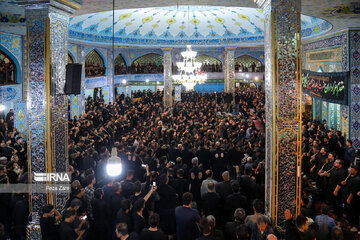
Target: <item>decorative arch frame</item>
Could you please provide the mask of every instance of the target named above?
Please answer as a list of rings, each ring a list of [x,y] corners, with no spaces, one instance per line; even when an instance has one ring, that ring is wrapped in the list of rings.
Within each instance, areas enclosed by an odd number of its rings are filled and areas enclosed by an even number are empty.
[[[115,60],[116,61],[117,58],[120,57],[121,57],[121,58],[125,64],[126,67],[127,65],[127,63],[122,53],[120,53],[116,56]],[[115,63],[114,61],[114,65]]]
[[[21,66],[20,64],[14,55],[9,51],[1,44],[0,45],[0,50],[6,54],[14,63],[16,67],[16,84],[21,84],[22,82],[22,77]]]
[[[86,70],[86,58],[90,52],[91,53],[93,51],[98,54],[106,70],[105,69],[105,74],[100,76],[103,77],[104,77],[108,75],[107,67],[108,69],[106,58],[97,48],[94,48],[92,49],[86,53],[85,58],[85,72]]]
[[[108,67],[108,65],[107,58],[100,49],[95,47],[96,48],[89,48],[85,53],[85,60],[86,58],[86,57],[90,52],[94,50],[95,51],[100,55],[104,63],[104,65],[107,69]]]

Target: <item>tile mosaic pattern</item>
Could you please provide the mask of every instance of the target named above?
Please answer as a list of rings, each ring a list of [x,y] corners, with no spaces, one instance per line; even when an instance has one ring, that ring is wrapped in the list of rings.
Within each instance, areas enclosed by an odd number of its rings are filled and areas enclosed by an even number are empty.
[[[30,154],[29,169],[31,173],[29,177],[33,183],[32,174],[35,172],[51,172],[55,170],[59,172],[66,172],[68,168],[67,136],[68,130],[67,120],[68,118],[68,99],[66,95],[62,95],[65,82],[65,67],[68,52],[67,45],[67,39],[69,14],[51,6],[37,9],[26,9],[27,24],[28,40],[29,64],[28,85],[27,117],[28,121],[28,151]],[[30,206],[31,212],[39,212],[43,204],[47,202],[49,196],[33,193]],[[51,80],[47,79],[46,58],[46,51],[47,19],[49,19],[49,37],[50,65],[52,68]],[[53,204],[59,209],[64,206],[67,194],[53,194]],[[53,94],[47,102],[46,85],[51,82],[54,83]],[[51,162],[48,161],[49,151],[51,151]],[[50,127],[51,135],[47,134],[47,127]],[[47,144],[50,140],[51,137],[51,150]],[[48,105],[46,104],[50,104],[50,112],[47,111]]]
[[[350,111],[351,121],[350,125],[351,137],[353,144],[355,148],[360,148],[360,31],[350,31],[349,37],[350,47],[349,57],[350,61],[350,68],[351,90],[350,96],[351,102]]]
[[[29,71],[27,79],[28,79],[28,95],[27,108],[28,130],[28,137],[27,141],[28,145],[29,161],[29,177],[32,184],[36,184],[32,178],[32,173],[37,172],[45,172],[47,168],[45,163],[47,158],[47,149],[46,144],[47,134],[46,127],[48,123],[46,117],[46,97],[46,93],[45,89],[46,85],[45,79],[46,79],[45,47],[46,23],[48,11],[41,9],[35,10],[26,10],[28,40]],[[46,202],[46,194],[41,194],[33,193],[30,200],[30,212],[39,212],[41,208]]]
[[[129,45],[174,46],[190,44],[193,45],[211,45],[221,46],[234,45],[263,44],[264,23],[263,9],[232,7],[192,6],[173,6],[167,7],[115,10],[115,43]],[[107,11],[76,16],[71,19],[69,29],[70,39],[82,42],[94,42],[111,45],[113,36],[113,20],[112,11]],[[326,21],[316,18],[303,15],[301,20],[302,28],[302,38],[307,38],[321,35],[331,30],[332,26]]]
[[[173,49],[165,49],[163,50],[164,52],[164,107],[170,107],[172,104],[172,59],[172,54],[171,50]]]
[[[14,103],[14,123],[15,129],[16,127],[18,131],[20,136],[26,140],[27,136],[27,128],[26,109],[26,101],[18,101]]]
[[[22,43],[21,36],[11,34],[0,32],[0,45],[13,55],[20,66],[22,65]]]
[[[235,50],[236,49],[232,48],[227,49],[226,47],[225,52],[226,63],[225,82],[225,92],[234,93],[235,91],[235,57],[234,59]]]
[[[266,29],[265,34],[265,66],[269,69],[274,68],[274,72],[268,71],[265,76],[267,132],[266,137],[266,157],[268,169],[266,173],[266,194],[267,210],[271,215],[274,224],[283,228],[284,213],[285,209],[289,209],[294,213],[299,211],[300,186],[300,177],[297,170],[300,163],[300,145],[301,133],[300,128],[301,106],[300,102],[301,94],[301,81],[297,70],[301,64],[299,55],[301,40],[297,37],[301,29],[299,1],[293,0],[273,0],[265,10],[267,17],[265,19],[265,25]]]

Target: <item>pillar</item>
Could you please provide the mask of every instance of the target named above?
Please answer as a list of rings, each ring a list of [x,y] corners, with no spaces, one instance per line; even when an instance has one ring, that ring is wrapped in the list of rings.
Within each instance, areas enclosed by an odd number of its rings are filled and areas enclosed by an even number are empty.
[[[235,51],[236,47],[228,47],[226,48],[225,49],[225,76],[225,92],[230,93],[234,93],[235,91],[235,62],[234,64],[235,58],[234,59]]]
[[[350,82],[349,86],[351,87],[350,94],[350,120],[351,118],[350,125],[350,138],[353,142],[353,146],[356,148],[360,148],[360,56],[360,31],[356,30],[349,30],[349,46]]]
[[[69,17],[75,10],[81,8],[77,2],[71,0],[63,1],[52,0],[46,1],[36,2],[33,6],[31,2],[24,2],[26,19],[27,19],[27,57],[28,69],[26,79],[28,88],[27,91],[27,110],[28,132],[27,136],[28,148],[29,180],[33,185],[37,183],[33,179],[34,172],[67,172],[68,166],[67,133],[68,135],[68,98],[64,93],[65,78],[67,58],[67,44]],[[53,204],[59,209],[63,207],[67,197],[66,193],[61,194],[55,193],[32,193],[30,197],[30,212],[36,215],[45,203],[49,203]],[[36,239],[30,235],[30,239]]]
[[[298,214],[300,209],[301,187],[301,47],[301,22],[300,18],[301,0],[256,0],[259,7],[264,8],[265,18],[265,85],[266,107],[266,191],[265,196],[266,202],[265,206],[267,214],[272,217],[272,223],[276,226],[283,227],[284,216],[284,212],[287,208],[294,214]]]
[[[107,96],[108,102],[114,103],[114,97],[115,99],[114,92],[115,94],[114,85],[114,54],[113,49],[107,49],[108,63],[107,72],[108,70],[107,78],[108,76],[108,96],[105,95],[105,92],[103,92],[105,99]]]
[[[172,48],[166,48],[162,49],[164,53],[164,107],[167,108],[172,106],[172,52]]]

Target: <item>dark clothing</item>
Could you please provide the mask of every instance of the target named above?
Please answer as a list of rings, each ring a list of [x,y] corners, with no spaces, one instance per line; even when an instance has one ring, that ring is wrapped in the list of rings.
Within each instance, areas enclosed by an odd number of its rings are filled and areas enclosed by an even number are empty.
[[[70,223],[63,221],[60,226],[59,230],[60,240],[76,240],[76,239],[78,236],[74,230],[73,225]]]
[[[217,193],[213,192],[209,192],[205,194],[204,195],[202,199],[203,199],[203,209],[205,216],[212,215],[217,219],[219,218],[217,218],[219,215],[219,209],[220,197]]]
[[[121,209],[117,212],[116,217],[116,223],[126,223],[128,227],[128,231],[131,232],[132,230],[132,221],[131,216],[123,211],[123,209]]]
[[[167,234],[173,234],[175,231],[175,208],[177,205],[177,198],[176,193],[174,188],[167,184],[165,184],[157,189],[157,193],[159,194],[160,200],[156,202],[156,211],[160,216],[160,226],[163,231]]]
[[[109,227],[108,221],[110,220],[109,216],[108,207],[104,200],[101,200],[94,198],[92,202],[92,207],[94,219],[94,225],[91,227],[94,227],[95,233],[96,233],[98,237],[105,236],[107,236],[108,232],[108,225]]]
[[[287,220],[286,223],[286,232],[285,239],[288,240],[306,240],[308,239],[304,233],[299,231],[293,222],[289,220]]]
[[[167,236],[165,234],[158,230],[156,231],[151,231],[148,229],[143,229],[140,234],[140,240],[167,240]]]
[[[232,192],[231,181],[222,181],[216,185],[216,191],[219,195],[221,199],[222,204],[224,204],[227,196],[231,194]]]
[[[175,209],[176,223],[176,227],[177,239],[180,240],[195,240],[199,235],[199,229],[197,223],[199,222],[200,218],[199,212],[197,210],[185,207],[180,206]]]
[[[197,240],[220,240],[220,238],[213,236],[209,235],[211,236],[202,236],[196,239]]]
[[[135,212],[133,215],[133,227],[134,232],[138,233],[139,235],[141,231],[145,228],[146,228],[146,222],[145,218],[139,215]]]
[[[236,231],[237,227],[242,224],[238,223],[240,222],[227,222],[225,225],[224,233],[227,240],[237,240]]]
[[[249,207],[248,203],[247,198],[239,193],[235,193],[230,195],[226,198],[226,199],[224,211],[225,217],[226,220],[229,221],[233,219],[234,217],[234,213],[237,208],[242,208],[247,212],[245,213],[249,214]]]
[[[54,216],[52,217],[45,218],[43,217],[40,218],[40,224],[42,239],[45,240],[55,240],[59,239],[58,236],[58,229],[59,229],[57,225],[55,225],[55,217]]]

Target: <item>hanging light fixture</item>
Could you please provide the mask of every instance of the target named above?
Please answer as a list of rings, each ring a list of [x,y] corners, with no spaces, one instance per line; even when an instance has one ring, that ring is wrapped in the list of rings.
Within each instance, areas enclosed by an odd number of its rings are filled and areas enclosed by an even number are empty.
[[[191,47],[191,45],[187,45],[186,50],[186,51],[180,53],[183,59],[183,61],[181,62],[177,62],[176,65],[177,65],[179,74],[177,75],[173,75],[173,79],[176,83],[181,84],[185,86],[186,90],[193,90],[196,84],[200,84],[206,82],[207,78],[207,75],[201,73],[201,69],[202,63],[200,62],[196,62],[196,60],[197,52],[193,51]]]
[[[175,83],[181,84],[185,86],[186,90],[193,90],[196,84],[200,84],[206,82],[207,78],[206,74],[201,74],[201,69],[202,63],[196,61],[197,52],[192,50],[191,45],[187,45],[185,51],[181,52],[182,60],[181,62],[177,62],[176,64],[178,68],[178,75],[173,75],[173,79]],[[190,18],[190,7],[188,4],[188,12],[187,10],[188,18],[188,28],[187,28],[189,39],[190,43],[190,30],[189,25],[190,21],[189,16]]]

